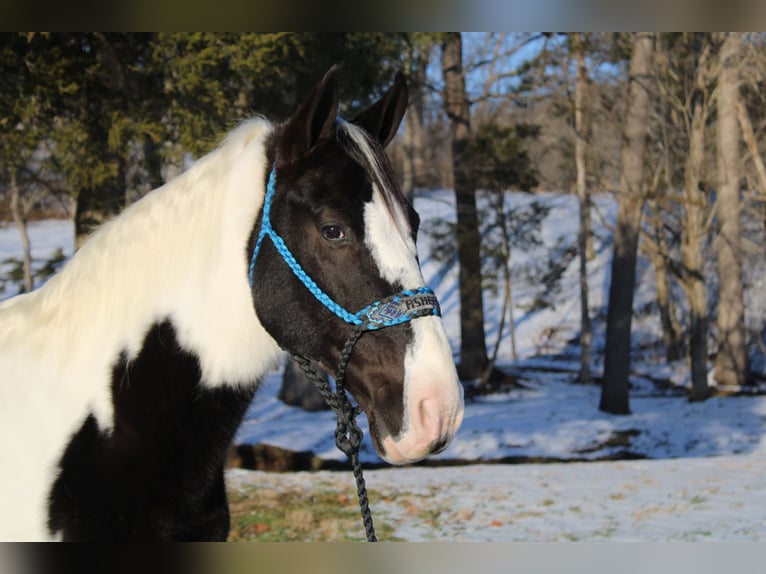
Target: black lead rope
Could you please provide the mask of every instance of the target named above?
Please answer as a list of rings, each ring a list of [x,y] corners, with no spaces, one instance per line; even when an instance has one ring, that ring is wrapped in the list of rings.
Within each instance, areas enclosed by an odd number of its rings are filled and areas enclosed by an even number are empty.
[[[336,446],[350,459],[356,483],[359,503],[362,519],[368,542],[377,542],[359,455],[359,451],[363,436],[363,432],[359,427],[356,421],[356,416],[362,412],[360,408],[352,405],[345,390],[345,371],[351,356],[354,346],[365,330],[361,327],[356,327],[346,342],[343,349],[336,377],[336,388],[334,394],[329,384],[316,370],[309,360],[304,357],[295,355],[294,359],[306,375],[313,383],[323,398],[336,414],[337,422],[335,433]]]

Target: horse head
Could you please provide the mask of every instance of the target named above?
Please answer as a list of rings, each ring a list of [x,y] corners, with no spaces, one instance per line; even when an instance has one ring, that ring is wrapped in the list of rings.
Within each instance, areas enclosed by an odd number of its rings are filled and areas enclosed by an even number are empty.
[[[247,248],[253,301],[259,321],[281,347],[316,363],[335,376],[344,345],[356,328],[365,330],[353,350],[345,375],[347,388],[368,417],[373,444],[383,459],[394,464],[410,463],[445,449],[454,436],[463,418],[463,396],[434,294],[424,284],[415,244],[420,219],[399,188],[384,150],[396,133],[407,106],[407,87],[400,73],[387,93],[348,123],[338,117],[337,68],[332,68],[291,118],[276,128],[267,146],[266,197]]]

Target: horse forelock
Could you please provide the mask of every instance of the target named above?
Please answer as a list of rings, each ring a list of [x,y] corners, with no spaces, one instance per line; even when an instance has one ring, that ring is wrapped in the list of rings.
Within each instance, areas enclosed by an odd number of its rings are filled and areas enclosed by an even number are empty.
[[[365,169],[374,185],[391,217],[399,228],[399,232],[404,236],[410,235],[411,231],[408,216],[407,203],[396,182],[393,171],[382,147],[376,142],[371,139],[365,130],[351,123],[340,121],[338,128],[340,137],[339,141],[346,152]]]
[[[344,150],[358,163],[363,167],[371,180],[373,192],[371,201],[365,205],[365,223],[368,240],[368,246],[384,278],[390,282],[407,288],[422,286],[423,280],[417,262],[417,253],[414,241],[414,233],[409,215],[409,207],[395,180],[391,166],[381,146],[370,138],[363,129],[351,123],[340,122],[338,127],[339,141]]]

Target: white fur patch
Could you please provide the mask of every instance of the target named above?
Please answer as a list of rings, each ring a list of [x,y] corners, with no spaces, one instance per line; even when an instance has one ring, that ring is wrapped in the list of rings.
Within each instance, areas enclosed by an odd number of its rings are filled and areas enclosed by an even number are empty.
[[[108,431],[112,423],[110,384],[111,367],[123,351],[135,358],[151,325],[169,317],[177,329],[179,344],[199,357],[204,384],[211,386],[251,383],[273,367],[280,350],[256,318],[248,283],[246,253],[247,242],[264,195],[265,159],[264,142],[273,127],[264,120],[253,120],[234,130],[221,147],[196,163],[188,171],[125,210],[120,216],[100,228],[58,275],[37,291],[0,304],[0,474],[0,540],[47,540],[47,497],[62,450],[90,412],[95,415],[100,428]]]

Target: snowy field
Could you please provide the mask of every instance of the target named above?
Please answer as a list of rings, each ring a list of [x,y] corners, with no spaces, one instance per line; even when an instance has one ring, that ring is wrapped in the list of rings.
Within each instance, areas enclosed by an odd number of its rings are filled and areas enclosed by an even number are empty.
[[[557,376],[541,373],[533,388],[466,404],[466,419],[451,447],[435,458],[492,460],[504,457],[547,457],[582,460],[608,456],[621,451],[648,458],[644,460],[531,464],[487,464],[431,468],[417,467],[370,470],[365,473],[368,487],[377,494],[371,501],[376,520],[396,526],[394,536],[411,541],[755,541],[766,539],[766,445],[762,442],[766,420],[766,397],[713,398],[704,403],[690,404],[682,396],[632,396],[633,414],[622,418],[598,412],[598,388],[564,383]],[[266,442],[297,450],[313,450],[322,457],[343,459],[332,443],[333,415],[329,412],[308,414],[280,403],[274,396],[280,377],[271,375],[255,400],[238,438],[241,442]],[[327,472],[281,474],[229,469],[230,484],[249,483],[272,487],[309,489],[315,484],[335,482],[341,492],[354,493],[352,474]],[[365,438],[363,460],[380,462]]]
[[[376,497],[370,500],[376,521],[393,525],[396,538],[415,541],[757,541],[766,538],[766,397],[716,397],[698,405],[686,402],[683,391],[689,380],[684,364],[665,365],[650,353],[635,362],[631,394],[632,415],[617,417],[598,412],[599,387],[571,384],[578,364],[569,344],[580,323],[575,259],[563,275],[552,306],[531,311],[527,303],[539,295],[541,285],[521,280],[514,290],[519,361],[511,361],[507,334],[500,345],[500,366],[523,377],[524,388],[467,402],[464,424],[451,446],[436,458],[486,462],[467,466],[392,468],[366,471],[367,484]],[[334,415],[330,412],[306,413],[277,401],[280,371],[267,376],[235,440],[242,443],[266,442],[295,450],[311,450],[321,457],[343,459],[333,444]],[[454,351],[459,349],[457,270],[430,257],[429,236],[421,233],[420,246],[425,277],[440,298]],[[551,208],[542,233],[545,246],[512,255],[514,263],[524,267],[537,263],[576,229],[576,205],[572,197],[552,195],[546,199]],[[313,484],[333,482],[341,492],[354,493],[351,474],[329,472],[277,474],[230,469],[227,474],[231,486],[247,483],[310,489]],[[597,258],[590,264],[591,306],[595,322],[595,350],[603,343],[603,311],[607,295],[610,248],[608,234],[595,217]],[[42,262],[58,247],[71,254],[71,224],[49,221],[30,225],[34,257]],[[450,194],[436,192],[420,197],[415,205],[424,219],[451,216]],[[652,302],[652,268],[643,260],[639,266],[636,308]],[[636,343],[656,341],[660,329],[653,315],[639,315],[634,322]],[[13,226],[0,227],[0,261],[20,253],[19,235]],[[499,301],[489,293],[485,296],[488,346],[495,342]],[[500,459],[521,460],[533,458],[579,461],[538,464],[485,464]],[[763,301],[751,291],[748,302],[749,321],[760,320]],[[599,199],[599,211],[607,221],[614,216],[614,205],[606,198]],[[365,437],[361,460],[370,463],[381,462]],[[760,269],[754,269],[751,285],[761,285]],[[512,196],[519,204],[535,199],[531,196]],[[607,462],[594,460],[617,457],[634,459]],[[598,375],[601,365],[596,352],[593,367]],[[669,383],[661,389],[650,381],[660,379]],[[366,420],[359,420],[366,434]]]

